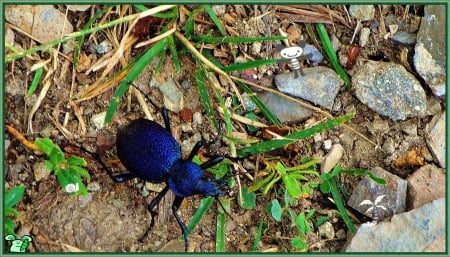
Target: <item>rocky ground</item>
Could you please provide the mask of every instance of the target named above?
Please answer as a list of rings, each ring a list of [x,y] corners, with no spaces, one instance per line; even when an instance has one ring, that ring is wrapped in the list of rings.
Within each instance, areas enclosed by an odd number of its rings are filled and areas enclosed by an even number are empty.
[[[321,159],[318,172],[328,172],[337,164],[349,169],[366,169],[387,180],[386,186],[382,186],[365,177],[340,174],[338,180],[349,194],[347,209],[352,220],[359,229],[354,237],[349,232],[329,194],[324,194],[316,188],[311,195],[299,199],[290,209],[297,214],[315,210],[313,221],[325,217],[327,221],[312,230],[306,238],[308,252],[370,251],[405,252],[445,251],[445,121],[446,49],[445,8],[441,6],[413,5],[353,6],[349,5],[319,6],[256,6],[230,5],[214,6],[213,10],[232,36],[271,36],[286,32],[291,43],[304,40],[313,57],[302,63],[304,74],[296,79],[288,64],[273,64],[237,72],[231,75],[257,83],[252,89],[283,124],[286,131],[297,131],[345,113],[355,113],[355,117],[343,126],[320,133],[284,148],[240,162],[251,175],[238,174],[240,187],[248,187],[255,183],[249,179],[262,174],[264,161],[275,157],[289,167],[298,164],[303,157]],[[49,42],[81,28],[102,6],[17,6],[6,4],[4,25],[6,49],[4,106],[5,122],[24,134],[31,141],[41,137],[49,137],[67,152],[86,158],[91,177],[87,196],[72,196],[64,192],[53,173],[49,173],[45,168],[43,155],[29,149],[9,133],[5,133],[5,192],[17,185],[26,185],[25,196],[16,208],[19,212],[17,236],[29,235],[34,239],[28,249],[32,252],[117,252],[184,251],[184,242],[177,240],[181,232],[170,210],[174,196],[170,193],[159,204],[156,224],[148,239],[141,244],[137,241],[151,221],[146,206],[156,194],[138,179],[115,185],[94,158],[68,146],[67,142],[82,144],[100,153],[108,160],[116,160],[115,137],[118,128],[145,114],[136,96],[130,94],[123,99],[111,123],[104,127],[101,121],[116,88],[110,87],[88,100],[76,101],[84,86],[95,84],[105,69],[93,70],[103,56],[117,47],[127,28],[119,26],[85,37],[80,58],[79,70],[72,70],[74,42],[70,41],[48,51],[43,51],[13,60],[14,52]],[[211,140],[216,134],[202,103],[193,73],[194,61],[191,54],[180,53],[181,72],[176,72],[169,59],[164,63],[161,74],[151,76],[156,64],[150,64],[135,82],[160,106],[164,104],[169,108],[173,134],[180,144],[184,155],[188,155],[196,141],[202,138]],[[226,252],[251,252],[260,221],[266,224],[257,251],[298,251],[290,242],[299,233],[287,214],[278,222],[267,211],[268,203],[279,196],[274,188],[265,195],[256,191],[256,206],[249,210],[237,203],[238,185],[232,189],[230,216],[226,224]],[[205,45],[223,65],[257,59],[281,58],[275,46],[282,41],[261,43]],[[217,209],[210,209],[190,236],[190,251],[215,252]],[[351,81],[349,85],[337,74],[307,24],[324,23],[340,61]],[[188,223],[202,200],[200,195],[185,199],[179,211],[181,218]],[[251,131],[241,120],[233,120],[234,132],[244,138],[264,139],[264,130]],[[138,11],[126,6],[116,6],[102,16],[106,20],[112,20]],[[38,67],[44,67],[44,81],[30,97],[25,95]],[[106,75],[111,76],[143,50],[129,50],[124,52],[122,61]],[[212,24],[203,13],[197,21],[197,33],[207,33]],[[226,153],[230,147],[224,138],[210,151]],[[219,75],[218,83],[230,90],[221,93],[227,97],[234,93]],[[181,15],[177,29],[184,30],[185,15]],[[151,110],[158,123],[163,123],[158,110]],[[179,12],[185,14],[197,6],[186,6]],[[135,43],[152,37],[146,35],[137,39]],[[285,190],[280,182],[275,188]],[[249,101],[247,108],[253,108]]]

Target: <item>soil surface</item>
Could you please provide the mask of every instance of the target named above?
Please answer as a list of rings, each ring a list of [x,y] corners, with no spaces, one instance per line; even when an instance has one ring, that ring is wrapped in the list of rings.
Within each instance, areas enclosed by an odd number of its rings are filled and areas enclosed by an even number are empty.
[[[6,189],[23,183],[26,187],[25,197],[16,208],[20,213],[17,230],[17,235],[32,235],[34,240],[29,248],[30,252],[65,252],[88,251],[131,252],[184,251],[184,241],[178,241],[181,231],[172,213],[171,207],[174,196],[170,191],[157,207],[158,215],[149,237],[142,244],[138,240],[150,224],[151,216],[146,206],[157,193],[152,191],[145,197],[141,194],[142,182],[136,179],[119,184],[114,184],[96,160],[68,143],[77,144],[102,154],[103,159],[118,173],[125,171],[117,162],[115,143],[117,129],[135,119],[145,115],[134,94],[128,94],[122,100],[112,122],[102,129],[97,129],[91,121],[92,115],[106,111],[116,88],[111,87],[94,98],[68,105],[69,95],[76,95],[85,83],[92,83],[101,71],[91,73],[73,72],[71,61],[74,55],[58,56],[51,86],[31,121],[32,131],[27,119],[42,86],[30,97],[25,97],[26,89],[35,74],[29,71],[36,62],[47,59],[51,56],[47,53],[34,54],[32,58],[24,58],[5,64],[5,123],[9,124],[22,133],[31,141],[41,137],[49,137],[67,153],[86,158],[91,176],[89,196],[71,196],[62,190],[54,174],[40,181],[35,180],[36,164],[45,160],[45,156],[27,148],[17,139],[6,133],[5,161]],[[259,159],[274,157],[282,160],[287,167],[298,164],[303,157],[321,157],[326,154],[323,144],[326,139],[343,145],[345,153],[339,165],[348,168],[368,169],[379,166],[403,178],[407,177],[417,166],[396,167],[391,163],[414,148],[423,149],[426,162],[432,162],[426,144],[424,134],[425,125],[431,120],[432,116],[395,122],[372,111],[355,97],[352,91],[342,87],[335,101],[341,104],[332,114],[336,116],[354,111],[357,115],[347,124],[368,138],[371,142],[342,127],[331,130],[283,149],[248,159],[255,166]],[[283,200],[275,191],[283,186],[279,184],[265,196],[257,191],[256,206],[250,210],[241,208],[237,202],[238,186],[232,188],[230,215],[227,219],[226,252],[251,252],[260,219],[266,224],[258,249],[262,251],[297,251],[291,244],[291,239],[297,236],[297,229],[286,214],[280,222],[275,221],[266,210],[267,204],[273,199]],[[183,126],[191,122],[183,120],[179,113],[169,113],[173,134],[178,142],[193,141],[194,135],[199,134],[206,139],[213,139],[217,133],[211,123],[201,102],[193,72],[194,62],[191,55],[180,52],[181,72],[175,72],[172,62],[167,58],[159,75],[162,82],[172,78],[180,84],[184,81],[191,82],[191,87],[182,89],[186,109],[202,113],[202,124],[184,132]],[[308,252],[339,252],[345,244],[347,229],[329,196],[315,189],[312,195],[298,200],[292,209],[297,214],[303,211],[316,210],[315,218],[328,216],[335,232],[342,230],[344,236],[340,238],[326,239],[320,237],[316,228],[307,236]],[[219,208],[215,202],[190,236],[190,251],[201,252],[215,252],[216,220]],[[384,59],[401,64],[400,57],[401,47],[383,39],[383,35],[372,32],[367,46],[362,49],[358,60],[369,59]],[[349,20],[342,5],[331,8],[348,22],[348,27],[340,22],[326,26],[330,35],[336,36],[343,46],[341,52],[350,45],[356,21]],[[266,21],[268,34],[279,35],[277,24],[292,35],[300,32],[308,43],[314,43],[306,32],[304,23],[295,23],[270,11],[266,16],[277,22]],[[247,28],[252,26],[251,18],[265,13],[268,7],[254,6],[226,6],[225,13],[237,19],[245,24]],[[136,82],[159,107],[163,104],[161,91],[148,87],[155,65],[150,64]],[[275,65],[255,71],[259,78],[258,83],[264,86],[274,88],[273,76],[288,68]],[[188,223],[202,200],[200,195],[185,199],[178,212],[183,221]],[[201,149],[201,154],[229,153],[227,141],[223,138],[208,149]],[[69,12],[69,19],[76,29],[91,17],[89,12]],[[309,120],[284,125],[292,131],[299,130],[306,125],[326,119],[316,112]],[[342,174],[339,179],[349,194],[361,178]],[[29,46],[32,40],[18,32],[14,42],[24,47]],[[404,17],[405,6],[396,6],[389,9],[390,14]],[[369,219],[349,209],[356,225]],[[263,42],[262,48],[271,58],[274,49],[271,42]],[[409,7],[410,16],[422,15],[423,6]],[[254,184],[244,175],[238,174],[242,188]],[[236,49],[240,55],[245,54],[251,55],[248,45],[242,44]],[[227,64],[230,52],[229,45],[224,45],[222,63]],[[157,122],[163,124],[159,110],[149,105]],[[381,147],[390,141],[395,150],[389,154]],[[81,114],[86,130],[75,115],[76,107]],[[65,136],[55,122],[63,125],[68,132]],[[410,61],[406,68],[418,77]],[[130,56],[136,56],[144,50],[132,50]],[[262,138],[262,132],[255,132],[252,137]],[[240,132],[243,126],[236,122],[235,129]],[[183,146],[183,155],[187,156],[190,150]],[[209,22],[198,27],[207,31]],[[102,33],[96,35],[97,42],[102,42]],[[374,19],[378,21],[380,17],[377,11]],[[87,36],[85,45],[92,43]],[[254,177],[259,171],[251,170]],[[233,28],[240,34],[239,26]],[[430,90],[426,89],[428,95],[432,98]],[[65,6],[57,6],[63,11]],[[408,133],[413,129],[418,133]],[[331,66],[325,61],[322,65]],[[223,94],[228,96],[232,91]]]

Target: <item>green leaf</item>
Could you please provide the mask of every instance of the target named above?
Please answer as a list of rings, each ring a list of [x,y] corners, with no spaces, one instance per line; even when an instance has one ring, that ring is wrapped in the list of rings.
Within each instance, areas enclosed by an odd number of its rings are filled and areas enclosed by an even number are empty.
[[[330,189],[329,180],[323,180],[323,181],[320,185],[320,191],[323,193],[329,193],[330,191]]]
[[[271,210],[271,214],[273,218],[277,221],[281,221],[282,213],[282,208],[280,204],[277,199],[274,199],[270,202],[272,203]]]
[[[67,165],[70,166],[81,166],[83,167],[87,165],[87,162],[82,158],[75,156],[71,156],[67,161]]]
[[[253,209],[256,205],[256,195],[255,193],[250,191],[247,187],[243,187],[241,193],[242,191],[242,198],[241,197],[238,197],[240,206],[245,209]],[[241,203],[241,198],[242,200],[242,202]]]
[[[275,174],[276,173],[272,173],[262,179],[257,179],[249,188],[250,191],[254,192],[258,190],[265,185],[270,181],[271,181]]]
[[[305,215],[303,212],[299,214],[296,219],[296,222],[299,232],[302,236],[306,236],[307,227]]]
[[[16,228],[16,223],[12,220],[10,218],[6,217],[4,221],[5,229],[5,234],[7,235],[11,235],[15,234],[14,232],[15,226]]]
[[[315,226],[318,227],[324,223],[329,220],[329,217],[320,217],[320,219],[319,217],[315,223]]]
[[[17,218],[20,214],[18,211],[10,207],[5,207],[5,216],[13,216]]]
[[[88,182],[90,181],[90,176],[89,172],[85,169],[81,167],[77,166],[71,166],[68,168],[72,170],[71,171],[76,173],[80,175],[81,176],[85,177]]]
[[[296,237],[291,240],[291,245],[301,250],[306,250],[308,246],[306,242],[299,237]]]
[[[300,184],[297,179],[290,177],[292,176],[286,175],[284,176],[282,176],[283,183],[284,183],[289,194],[292,198],[296,199],[300,198],[301,194],[301,189]]]
[[[41,77],[43,73],[43,67],[41,67],[37,69],[34,77],[30,87],[29,88],[27,92],[26,97],[30,97],[36,89],[39,83]]]
[[[23,196],[25,190],[25,186],[24,185],[20,185],[14,187],[7,192],[5,196],[5,208],[10,208],[14,207],[17,203],[19,203]]]
[[[48,156],[49,156],[54,146],[54,143],[48,138],[43,138],[39,139],[36,139],[35,141],[35,145],[37,145],[42,151],[42,152]]]

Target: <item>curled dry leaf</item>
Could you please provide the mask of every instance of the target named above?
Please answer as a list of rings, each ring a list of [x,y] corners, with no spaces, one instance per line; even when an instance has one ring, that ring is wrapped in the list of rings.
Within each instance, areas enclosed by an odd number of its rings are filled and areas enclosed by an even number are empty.
[[[404,155],[398,158],[391,163],[391,165],[397,168],[399,168],[411,166],[423,166],[427,164],[423,156],[425,152],[423,148],[426,148],[423,146],[419,147],[415,147],[410,150]]]

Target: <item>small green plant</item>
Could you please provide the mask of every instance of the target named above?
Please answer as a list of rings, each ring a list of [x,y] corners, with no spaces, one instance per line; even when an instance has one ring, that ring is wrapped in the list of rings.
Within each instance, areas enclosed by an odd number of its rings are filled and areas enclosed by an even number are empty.
[[[71,156],[70,158],[66,159],[61,149],[56,145],[48,138],[44,138],[42,139],[37,139],[35,143],[49,158],[49,160],[45,160],[45,164],[47,169],[54,172],[60,184],[68,194],[69,193],[72,195],[87,195],[87,190],[83,182],[81,177],[85,177],[89,183],[90,176],[87,170],[83,168],[87,165],[86,161],[83,159],[75,156]]]
[[[306,175],[310,175],[319,177],[319,173],[315,169],[315,165],[319,162],[318,158],[313,160],[308,161],[298,166],[287,168],[280,162],[274,163],[270,162],[266,162],[266,169],[262,173],[262,178],[258,179],[253,185],[249,187],[249,191],[254,191],[261,190],[264,195],[279,181],[281,180],[285,186],[287,191],[292,198],[296,199],[309,196],[312,192],[312,188],[317,187],[318,183],[309,179]],[[307,181],[304,183],[300,183],[300,181]]]
[[[5,231],[6,235],[13,235],[16,224],[10,217],[12,216],[16,218],[18,218],[20,214],[18,211],[13,208],[14,206],[20,202],[23,196],[25,190],[25,186],[23,185],[19,185],[21,186],[16,186],[8,191],[5,196],[5,219],[4,223],[5,227]]]
[[[291,245],[300,251],[305,251],[309,248],[306,240],[308,235],[312,230],[313,224],[317,224],[322,221],[314,222],[313,217],[315,210],[313,209],[307,212],[307,215],[303,212],[297,215],[291,207],[295,205],[295,199],[291,198],[290,194],[286,191],[284,191],[283,205],[282,207],[277,199],[273,199],[269,204],[266,209],[276,221],[281,222],[283,214],[287,212],[288,215],[291,221],[291,227],[296,227],[298,232],[296,236],[291,239]]]

